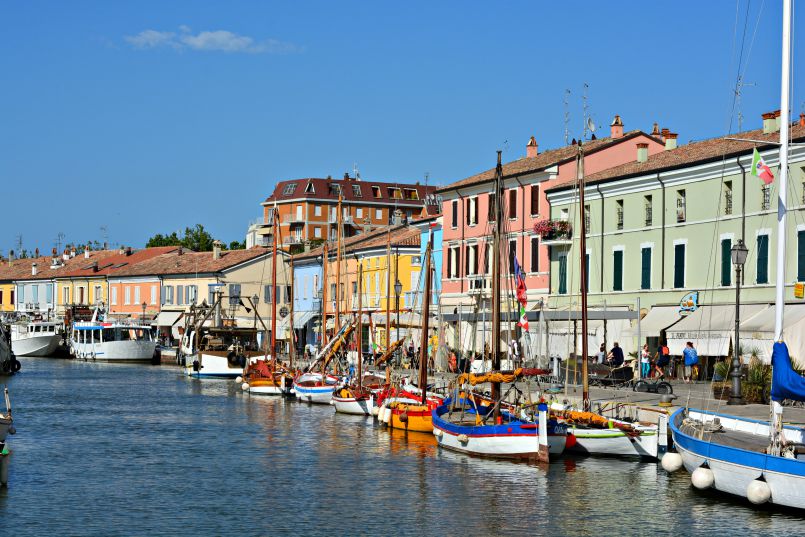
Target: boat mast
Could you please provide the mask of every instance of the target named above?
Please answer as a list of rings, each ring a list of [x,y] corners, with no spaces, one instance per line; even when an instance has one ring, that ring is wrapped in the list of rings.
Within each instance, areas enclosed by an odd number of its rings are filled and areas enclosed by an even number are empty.
[[[326,326],[327,314],[327,288],[328,284],[327,279],[327,268],[329,255],[327,241],[324,242],[322,254],[322,292],[321,296],[322,312],[321,339],[321,346],[323,349],[327,342]]]
[[[340,329],[341,294],[340,284],[341,268],[341,225],[342,197],[339,195],[337,206],[337,227],[336,236],[337,240],[336,265],[336,288],[335,292],[336,304],[336,312],[334,328],[334,333],[338,333]]]
[[[274,369],[276,366],[276,330],[277,326],[276,319],[277,312],[276,307],[277,300],[276,285],[277,251],[278,234],[280,227],[279,225],[280,221],[279,213],[275,207],[274,218],[274,233],[272,233],[272,281],[271,286],[272,308],[271,333],[271,350],[272,362]]]
[[[502,151],[498,150],[497,155],[497,161],[495,177],[495,186],[494,209],[495,221],[492,245],[493,250],[492,263],[492,340],[491,345],[492,355],[491,369],[497,372],[500,368],[500,239],[502,231],[502,213],[501,209],[502,191],[501,187],[502,179],[502,168],[501,159]],[[500,417],[500,408],[498,404],[500,397],[500,382],[491,382],[491,396],[494,406],[493,417],[496,424]]]
[[[289,369],[293,367],[293,356],[296,349],[295,342],[295,335],[293,319],[294,309],[294,280],[293,273],[294,269],[293,260],[293,256],[290,256],[289,262],[291,278],[290,293],[289,299],[290,303],[289,321],[290,331],[289,356],[289,363],[288,365]]]
[[[358,303],[357,308],[358,308],[357,339],[358,365],[357,369],[358,381],[359,390],[362,386],[362,327],[363,329],[362,316],[363,313],[362,308],[363,280],[363,270],[362,261],[359,261],[358,280],[358,295],[357,299]]]
[[[390,226],[387,231],[387,240],[386,263],[387,278],[386,287],[386,321],[385,325],[386,343],[386,349],[390,348],[391,344],[390,325],[390,308],[391,286],[391,267],[390,263],[391,259],[390,250]]]
[[[581,266],[580,270],[582,338],[582,370],[583,392],[583,411],[589,412],[590,408],[588,369],[588,342],[587,283],[586,242],[585,202],[584,167],[584,156],[582,142],[579,140],[577,158],[577,176],[579,191],[580,215],[580,233],[579,242]]]
[[[433,233],[431,229],[429,233],[428,243],[425,254],[425,273],[423,301],[421,313],[422,317],[422,331],[420,340],[419,375],[419,387],[421,391],[421,398],[422,404],[427,404],[427,392],[426,394],[428,370],[427,368],[428,362],[428,353],[427,349],[428,343],[429,319],[429,313],[431,297],[431,256],[433,245]],[[413,308],[409,314],[409,327],[410,325],[410,317],[413,313]]]

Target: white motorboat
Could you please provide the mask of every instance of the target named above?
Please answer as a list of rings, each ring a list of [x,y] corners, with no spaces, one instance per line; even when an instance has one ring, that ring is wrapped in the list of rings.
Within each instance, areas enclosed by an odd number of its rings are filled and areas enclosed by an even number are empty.
[[[98,361],[117,362],[150,362],[153,358],[156,347],[156,342],[152,335],[150,326],[120,322],[77,321],[73,325],[69,344],[71,353],[78,359]]]
[[[302,374],[294,383],[294,389],[296,397],[301,401],[318,404],[330,404],[333,396],[333,392],[339,381],[337,377],[331,375],[327,375],[326,380],[322,382],[322,375],[319,373],[311,373]]]
[[[252,328],[222,327],[201,327],[197,338],[194,328],[186,333],[181,342],[180,351],[184,358],[184,371],[186,375],[202,379],[216,378],[220,379],[235,378],[243,375],[245,365],[253,358],[263,357],[264,353],[259,348],[256,337],[257,331]]]
[[[61,340],[61,336],[60,329],[62,323],[33,321],[25,323],[15,323],[11,325],[11,335],[12,349],[16,356],[34,356],[39,357],[48,356],[52,356],[56,350]]]

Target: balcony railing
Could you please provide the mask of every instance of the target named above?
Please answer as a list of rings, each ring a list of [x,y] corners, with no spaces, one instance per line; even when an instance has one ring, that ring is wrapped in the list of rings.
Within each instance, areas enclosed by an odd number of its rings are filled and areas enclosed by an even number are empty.
[[[291,236],[289,237],[285,237],[283,240],[283,244],[288,245],[301,244],[305,241],[302,237]]]

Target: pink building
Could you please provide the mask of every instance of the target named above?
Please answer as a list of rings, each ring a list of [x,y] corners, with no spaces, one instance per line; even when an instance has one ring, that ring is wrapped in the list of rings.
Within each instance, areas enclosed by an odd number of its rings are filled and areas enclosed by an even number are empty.
[[[465,313],[489,311],[490,292],[489,287],[489,253],[487,247],[493,228],[491,192],[496,170],[492,168],[437,190],[442,195],[443,228],[442,313],[452,313],[459,308]],[[550,212],[544,189],[576,177],[576,157],[578,149],[576,144],[540,152],[533,136],[526,146],[526,156],[503,165],[504,198],[502,208],[505,218],[506,244],[501,256],[516,257],[526,275],[529,304],[536,304],[549,293],[549,250],[533,230],[535,223],[548,218]],[[647,144],[649,154],[659,153],[665,146],[662,135],[656,124],[651,135],[638,130],[624,132],[621,118],[616,115],[611,125],[610,136],[585,142],[585,176],[638,159],[638,145]],[[495,158],[490,152],[490,162]]]

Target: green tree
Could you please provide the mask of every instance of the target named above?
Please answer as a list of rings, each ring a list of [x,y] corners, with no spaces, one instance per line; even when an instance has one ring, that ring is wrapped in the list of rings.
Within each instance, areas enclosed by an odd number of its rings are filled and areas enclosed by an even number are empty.
[[[146,243],[146,247],[175,246],[181,246],[195,252],[212,251],[214,239],[210,233],[201,224],[197,224],[193,227],[187,227],[181,237],[175,232],[169,235],[157,234],[151,237]]]
[[[246,248],[245,239],[244,241],[240,241],[234,240],[236,241],[231,241],[229,245],[229,250],[235,250],[244,249]]]

